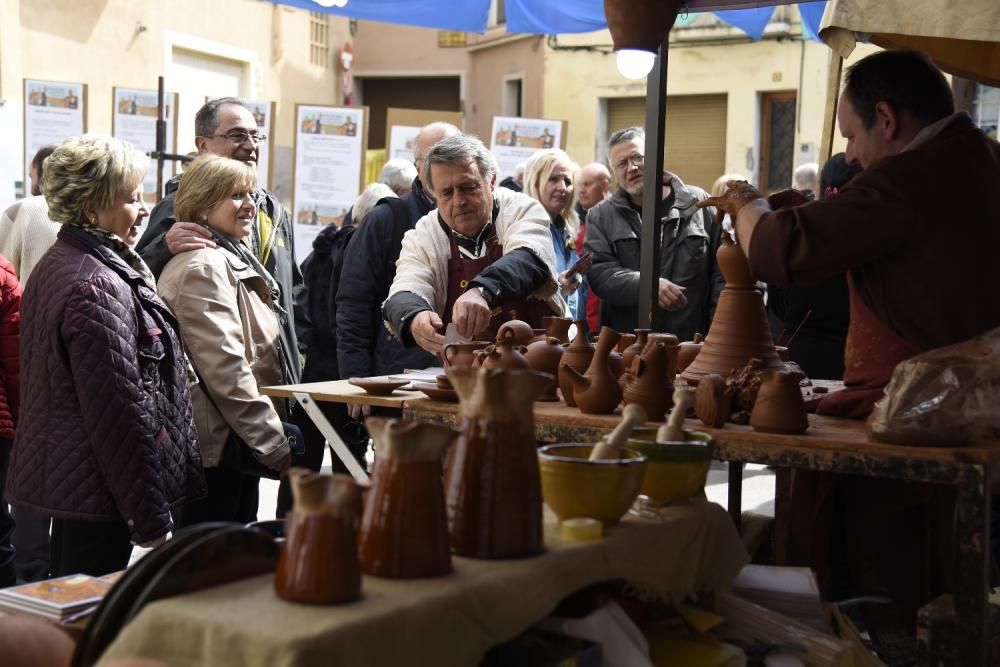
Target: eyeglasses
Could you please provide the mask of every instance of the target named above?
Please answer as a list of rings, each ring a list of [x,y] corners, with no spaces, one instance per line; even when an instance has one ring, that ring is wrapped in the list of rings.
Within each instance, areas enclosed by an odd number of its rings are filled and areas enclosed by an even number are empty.
[[[223,138],[237,145],[241,145],[245,143],[249,140],[256,144],[260,144],[265,142],[267,138],[265,134],[253,132],[248,132],[244,130],[232,130],[224,134],[216,134],[210,135],[214,138]]]
[[[634,154],[626,158],[625,158],[614,165],[614,169],[617,171],[624,171],[631,165],[638,167],[642,167],[644,164],[644,155],[640,154]]]

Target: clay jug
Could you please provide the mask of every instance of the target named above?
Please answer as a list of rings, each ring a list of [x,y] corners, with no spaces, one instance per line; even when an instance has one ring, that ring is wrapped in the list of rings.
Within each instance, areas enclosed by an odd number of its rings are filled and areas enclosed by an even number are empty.
[[[615,330],[603,326],[590,364],[585,374],[581,374],[564,362],[560,364],[560,373],[565,372],[572,385],[574,401],[582,412],[588,414],[610,414],[616,409],[622,398],[622,391],[608,366],[608,357],[620,336]]]
[[[750,424],[756,431],[785,434],[796,434],[805,432],[809,426],[806,410],[797,378],[790,373],[782,371],[773,371],[766,374],[757,394],[751,415]]]
[[[489,342],[478,341],[476,342],[447,344],[443,349],[444,363],[445,368],[452,367],[469,367],[473,365],[475,361],[474,352],[482,349],[488,346]]]
[[[551,375],[553,379],[546,391],[537,400],[546,401],[559,401],[555,379],[558,374],[559,364],[564,354],[564,349],[556,337],[548,337],[543,340],[535,342],[528,346],[526,356],[530,369]]]
[[[647,346],[653,342],[661,342],[666,346],[667,360],[667,376],[672,382],[677,372],[677,360],[679,349],[679,340],[676,335],[667,333],[653,333],[649,335]]]
[[[637,337],[635,334],[629,333],[620,333],[620,339],[616,346],[616,351],[624,356],[625,351],[634,343]]]
[[[359,555],[362,571],[368,575],[393,578],[437,577],[452,572],[447,516],[442,483],[442,459],[447,448],[458,433],[445,426],[430,423],[375,417],[368,417],[364,423],[375,442],[375,463],[359,536]]]
[[[566,349],[561,361],[558,376],[558,383],[564,402],[571,407],[577,407],[573,395],[573,386],[569,378],[569,374],[560,368],[565,365],[581,373],[585,372],[592,360],[595,348],[589,341],[586,332],[586,321],[576,321],[577,335]]]
[[[457,555],[480,558],[514,558],[535,555],[543,550],[542,498],[535,438],[533,403],[552,381],[548,375],[529,370],[511,370],[455,368],[447,372],[459,398],[457,427],[459,437],[448,453],[445,477],[445,492],[452,551]]]
[[[652,331],[649,329],[636,329],[633,343],[626,349],[622,352],[623,362],[626,369],[631,368],[633,358],[638,355],[645,349],[648,340],[648,336]]]
[[[567,344],[570,342],[568,332],[574,321],[570,318],[552,316],[545,316],[543,319],[543,325],[547,337],[549,336],[557,338],[561,344]]]
[[[292,468],[288,473],[295,507],[286,518],[286,540],[282,545],[274,581],[275,591],[281,597],[289,601],[315,604],[333,604],[353,601],[360,597],[361,575],[358,557],[357,533],[362,511],[362,488],[348,475],[327,475],[300,468]]]
[[[683,372],[697,356],[703,345],[703,336],[699,333],[695,333],[692,341],[687,341],[679,343],[678,348],[676,366],[677,372]]]
[[[515,339],[515,344],[520,345],[529,345],[534,336],[533,330],[529,324],[520,320],[510,320],[499,327],[496,338],[497,343],[503,341],[507,336],[512,334]]]
[[[636,403],[643,408],[649,421],[664,421],[666,412],[672,407],[673,384],[667,374],[668,355],[666,344],[654,341],[647,346],[642,354],[633,358],[630,372],[632,379],[625,387],[621,395],[625,405]]]
[[[528,368],[529,364],[523,353],[527,349],[516,343],[516,332],[512,329],[499,331],[498,338],[500,342],[483,350],[481,368],[500,368],[507,369]]]

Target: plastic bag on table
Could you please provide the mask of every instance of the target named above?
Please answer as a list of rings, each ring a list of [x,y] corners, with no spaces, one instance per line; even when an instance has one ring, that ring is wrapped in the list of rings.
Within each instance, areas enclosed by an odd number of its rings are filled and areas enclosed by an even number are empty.
[[[975,440],[1000,439],[1000,326],[971,340],[926,352],[898,364],[881,400],[876,403],[868,422],[869,433],[875,440],[899,444],[934,446],[963,445]]]

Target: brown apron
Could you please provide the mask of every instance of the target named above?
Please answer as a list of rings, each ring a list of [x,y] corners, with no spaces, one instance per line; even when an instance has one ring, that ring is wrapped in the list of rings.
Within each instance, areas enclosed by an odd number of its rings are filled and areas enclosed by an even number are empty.
[[[503,256],[503,249],[497,239],[495,227],[491,227],[485,240],[486,248],[484,255],[475,259],[462,257],[454,234],[449,233],[450,249],[450,258],[448,262],[448,277],[447,298],[442,319],[445,325],[451,322],[453,306],[458,298],[467,290],[469,283],[485,269]],[[488,335],[491,340],[495,340],[500,326],[510,320],[521,320],[527,322],[534,330],[543,328],[542,317],[554,314],[541,300],[523,297],[492,309],[488,329],[479,336]]]

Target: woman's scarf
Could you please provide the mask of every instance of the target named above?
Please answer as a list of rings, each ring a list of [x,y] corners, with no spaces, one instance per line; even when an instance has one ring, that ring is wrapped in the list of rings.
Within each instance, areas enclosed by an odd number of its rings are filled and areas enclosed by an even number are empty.
[[[82,219],[65,223],[87,233],[96,239],[101,245],[110,249],[141,276],[148,286],[155,291],[156,287],[156,280],[148,266],[137,252],[112,232],[100,228],[88,220]]]

